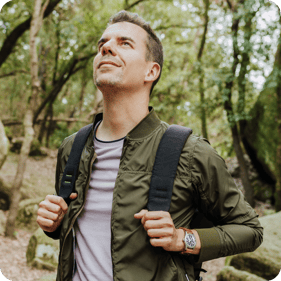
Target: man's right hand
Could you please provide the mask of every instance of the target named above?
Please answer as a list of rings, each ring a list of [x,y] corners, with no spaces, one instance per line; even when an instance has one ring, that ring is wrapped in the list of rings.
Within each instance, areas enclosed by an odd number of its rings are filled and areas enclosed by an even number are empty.
[[[68,207],[65,201],[62,197],[54,195],[47,195],[44,201],[40,202],[39,204],[39,208],[37,214],[37,222],[40,227],[45,231],[48,232],[52,232],[56,230],[59,226],[60,225],[62,220],[68,209]],[[70,197],[68,197],[72,200],[77,198],[78,194],[76,193],[71,193]]]

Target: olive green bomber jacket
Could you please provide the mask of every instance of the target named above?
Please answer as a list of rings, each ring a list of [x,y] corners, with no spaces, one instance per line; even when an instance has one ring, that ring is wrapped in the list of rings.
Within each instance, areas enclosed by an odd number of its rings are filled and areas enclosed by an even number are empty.
[[[153,109],[125,138],[120,164],[113,195],[111,226],[111,246],[114,281],[166,281],[187,280],[186,275],[190,281],[195,280],[193,267],[184,256],[179,253],[165,251],[161,248],[156,248],[150,245],[148,237],[140,221],[134,218],[134,214],[146,208],[151,175],[158,144],[168,125],[159,120]],[[243,195],[236,186],[228,172],[224,161],[209,144],[206,140],[191,134],[181,154],[174,184],[170,212],[176,228],[183,227],[189,228],[192,216],[197,208],[204,213],[206,217],[214,223],[215,227],[204,229],[197,229],[201,242],[201,250],[197,262],[201,262],[221,257],[244,252],[254,251],[262,242],[263,229],[258,221],[256,213],[245,200]],[[89,137],[81,157],[78,176],[75,187],[78,197],[72,201],[59,229],[47,236],[60,239],[60,251],[57,281],[72,280],[73,271],[75,260],[73,247],[75,247],[73,229],[76,219],[82,210],[85,202],[93,163],[96,157],[93,146],[93,131]],[[56,192],[59,193],[59,187],[65,165],[67,161],[74,139],[75,134],[64,140],[59,149],[56,176]],[[94,125],[103,118],[100,113],[95,119]]]

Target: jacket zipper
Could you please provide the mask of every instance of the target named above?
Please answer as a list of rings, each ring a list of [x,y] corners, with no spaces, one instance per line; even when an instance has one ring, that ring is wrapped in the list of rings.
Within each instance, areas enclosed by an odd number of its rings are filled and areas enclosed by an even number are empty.
[[[116,186],[117,181],[119,177],[119,173],[121,165],[122,159],[127,147],[127,137],[125,137],[123,146],[122,151],[122,155],[121,153],[119,168],[116,180],[115,185]],[[114,270],[113,253],[113,241],[114,237],[113,234],[112,227],[111,228],[111,253],[112,261],[112,265],[113,281],[114,279]],[[112,216],[111,218],[111,226],[112,226]],[[112,206],[112,212],[113,210],[113,204]],[[114,189],[115,191],[115,186]]]
[[[84,200],[82,205],[80,209],[76,214],[72,220],[69,228],[67,231],[63,241],[62,246],[60,253],[60,257],[61,277],[61,281],[63,281],[62,258],[63,249],[64,247],[66,238],[73,227],[74,223],[79,215],[83,209],[85,205],[85,200],[87,193],[89,185],[91,172],[92,172],[92,167],[93,163],[95,160],[97,156],[95,153],[93,158],[93,154],[94,150],[92,146],[92,150],[90,155],[91,161],[88,163],[90,163],[88,176],[87,177],[87,183],[85,191]]]

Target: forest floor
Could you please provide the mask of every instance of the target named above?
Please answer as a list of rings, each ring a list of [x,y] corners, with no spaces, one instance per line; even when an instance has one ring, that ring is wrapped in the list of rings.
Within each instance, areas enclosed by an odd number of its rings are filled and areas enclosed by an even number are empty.
[[[11,239],[0,235],[0,269],[3,275],[10,280],[15,281],[39,281],[42,276],[54,275],[54,272],[30,268],[26,263],[26,250],[32,233],[22,229],[17,229],[16,239]],[[54,194],[54,182],[56,158],[56,151],[50,150],[48,153],[49,157],[29,157],[24,178],[23,189],[23,194],[27,194],[32,198],[40,197],[44,198],[48,194]],[[203,263],[203,268],[209,272],[201,274],[205,281],[216,281],[216,275],[223,267],[225,262],[225,257]],[[13,179],[16,169],[17,157],[19,156],[15,154],[10,154],[0,172],[1,177],[5,178],[5,181]],[[256,209],[257,213],[261,216],[263,215],[263,211],[266,206],[260,204]],[[0,272],[0,281],[2,281],[1,276]]]

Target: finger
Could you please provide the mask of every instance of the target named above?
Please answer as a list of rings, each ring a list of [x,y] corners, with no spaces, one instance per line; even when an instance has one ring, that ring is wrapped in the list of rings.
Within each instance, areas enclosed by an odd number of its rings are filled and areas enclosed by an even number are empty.
[[[134,214],[134,218],[138,219],[142,219],[142,217],[149,211],[145,209],[144,209],[142,210],[138,213]]]
[[[171,217],[169,212],[161,211],[150,211],[145,214],[145,218],[149,220],[157,220],[163,218],[171,218]]]
[[[162,219],[154,220],[146,220],[144,224],[144,227],[146,230],[151,229],[167,228],[171,228],[174,229],[174,225],[173,221],[169,218],[160,218]]]
[[[40,208],[46,209],[46,210],[57,214],[63,212],[64,212],[60,205],[53,203],[49,201],[45,200],[46,201],[42,201],[39,205]]]
[[[154,238],[158,238],[169,237],[173,236],[173,229],[169,228],[163,228],[159,229],[148,229],[147,232],[148,236]]]
[[[142,218],[141,222],[142,222],[143,225],[145,225],[146,221],[153,220],[160,220],[164,218],[168,218],[171,219],[171,217],[169,213],[168,212],[160,211],[149,211],[151,212],[146,212]]]
[[[37,222],[40,227],[45,231],[49,231],[50,232],[54,231],[57,227],[57,223],[54,222],[54,221],[38,216],[37,218]]]
[[[72,200],[73,200],[77,198],[78,194],[76,193],[70,193],[72,194],[68,197]]]
[[[162,237],[164,238],[151,238],[150,241],[151,245],[155,247],[159,247],[168,248],[170,247],[172,243],[170,238],[166,237]]]
[[[60,206],[64,213],[66,213],[68,209],[68,207],[65,201],[62,197],[54,195],[47,195],[46,198],[46,200],[52,203]]]
[[[60,213],[57,213],[51,212],[43,208],[39,208],[37,214],[37,215],[41,217],[49,220],[56,221],[60,219],[61,214],[65,214],[62,211],[62,209]]]

